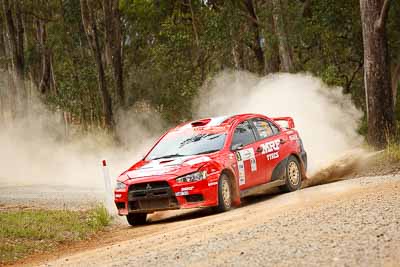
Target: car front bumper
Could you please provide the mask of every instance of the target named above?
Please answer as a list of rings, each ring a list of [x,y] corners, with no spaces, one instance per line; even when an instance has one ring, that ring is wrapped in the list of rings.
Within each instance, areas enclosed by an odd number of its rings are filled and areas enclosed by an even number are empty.
[[[205,207],[209,207],[218,205],[218,183],[219,173],[208,175],[206,179],[197,182],[177,183],[175,179],[163,180],[162,179],[156,180],[153,178],[148,181],[141,179],[129,185],[126,190],[116,190],[114,196],[119,215],[126,215],[129,213],[151,213],[157,211],[179,209]]]

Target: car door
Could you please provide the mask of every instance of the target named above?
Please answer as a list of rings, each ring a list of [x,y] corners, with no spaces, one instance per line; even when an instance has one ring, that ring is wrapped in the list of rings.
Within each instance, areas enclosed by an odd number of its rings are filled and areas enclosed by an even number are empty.
[[[256,131],[256,139],[257,137],[256,146],[257,144],[256,153],[256,157],[260,163],[259,168],[263,171],[261,178],[260,183],[263,183],[271,181],[272,172],[281,160],[285,153],[284,145],[285,141],[283,136],[278,127],[272,122],[264,118],[259,117],[251,120],[252,124],[253,124]]]
[[[255,154],[255,145],[256,137],[254,129],[250,122],[246,120],[237,125],[233,133],[231,145],[231,150],[235,152],[237,163],[237,175],[239,179],[239,185],[240,189],[245,189],[257,185],[258,181],[257,180],[259,170],[257,167],[258,165],[256,161]]]

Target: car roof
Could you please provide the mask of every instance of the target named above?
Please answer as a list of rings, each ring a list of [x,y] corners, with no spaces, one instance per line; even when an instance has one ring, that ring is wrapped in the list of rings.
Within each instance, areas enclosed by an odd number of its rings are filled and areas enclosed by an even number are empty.
[[[194,129],[215,130],[225,131],[229,129],[233,123],[238,120],[245,119],[253,117],[267,117],[261,114],[245,113],[247,114],[240,114],[224,116],[212,117],[200,119],[188,122],[181,124],[171,130],[172,131],[179,131],[187,129]]]

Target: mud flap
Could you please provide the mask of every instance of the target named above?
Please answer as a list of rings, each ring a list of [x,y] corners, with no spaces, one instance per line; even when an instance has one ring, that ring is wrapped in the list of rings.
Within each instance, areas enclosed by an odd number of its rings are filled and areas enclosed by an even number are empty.
[[[275,168],[272,173],[271,180],[271,181],[282,180],[283,180],[285,176],[285,172],[288,159],[289,158],[285,158],[285,159],[278,163],[278,164]]]

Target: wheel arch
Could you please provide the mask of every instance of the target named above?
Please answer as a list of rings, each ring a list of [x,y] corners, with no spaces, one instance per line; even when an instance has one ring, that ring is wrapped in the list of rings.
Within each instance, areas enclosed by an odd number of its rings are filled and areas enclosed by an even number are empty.
[[[291,156],[295,157],[298,161],[300,164],[302,179],[303,180],[307,179],[306,172],[306,170],[305,165],[302,159],[298,154],[294,153],[290,154],[288,158]]]
[[[232,200],[234,205],[239,205],[240,203],[240,192],[238,184],[235,178],[235,176],[232,170],[226,168],[221,171],[220,177],[224,174],[228,176],[231,183],[232,189]]]

